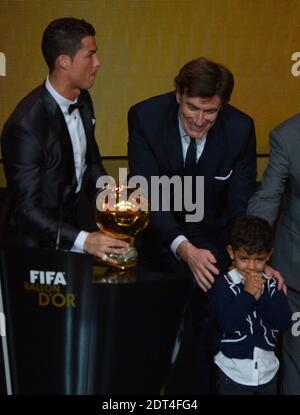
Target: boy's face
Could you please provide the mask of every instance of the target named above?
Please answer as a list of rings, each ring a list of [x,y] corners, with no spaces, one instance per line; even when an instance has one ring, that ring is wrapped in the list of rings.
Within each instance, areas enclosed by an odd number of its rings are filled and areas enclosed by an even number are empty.
[[[235,261],[235,266],[243,277],[247,278],[250,273],[257,272],[261,273],[264,269],[272,253],[272,252],[263,251],[258,253],[248,254],[244,248],[240,247],[234,251],[232,246],[228,245],[227,250],[231,260]]]

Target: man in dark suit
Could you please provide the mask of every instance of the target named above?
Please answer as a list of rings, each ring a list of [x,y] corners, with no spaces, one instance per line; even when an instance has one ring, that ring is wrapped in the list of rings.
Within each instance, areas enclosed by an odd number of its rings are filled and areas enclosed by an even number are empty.
[[[43,34],[42,45],[43,54],[49,69],[49,75],[44,83],[23,98],[5,124],[1,137],[2,152],[10,205],[10,215],[11,233],[14,229],[14,243],[26,246],[54,247],[59,244],[60,248],[86,252],[113,263],[107,254],[117,252],[127,244],[109,237],[94,230],[90,232],[89,225],[81,224],[80,206],[85,194],[92,198],[96,195],[96,182],[99,177],[106,174],[94,136],[95,121],[91,97],[87,90],[93,85],[100,63],[96,54],[95,30],[88,22],[74,18],[60,18],[50,23]]]
[[[247,115],[228,104],[234,84],[233,74],[223,66],[203,58],[198,58],[183,66],[175,80],[176,91],[148,99],[132,107],[128,114],[129,136],[128,156],[131,176],[138,175],[145,176],[151,186],[151,177],[165,175],[169,177],[204,176],[204,218],[197,222],[188,222],[184,211],[176,211],[173,206],[178,202],[179,192],[171,191],[170,211],[151,211],[150,225],[137,240],[139,251],[140,266],[153,270],[173,271],[181,265],[192,275],[202,290],[193,290],[192,307],[196,315],[193,325],[197,333],[206,331],[207,336],[211,337],[211,332],[204,320],[210,320],[206,297],[203,293],[210,289],[217,275],[225,269],[229,262],[225,248],[228,230],[233,219],[246,212],[248,200],[255,189],[256,173],[256,140],[253,120]],[[200,371],[196,376],[202,376],[202,385],[190,388],[193,393],[209,393],[209,376],[203,368],[207,355],[207,340],[196,343],[196,348],[203,348],[201,364],[195,367]],[[193,182],[193,195],[200,191]],[[184,389],[179,389],[175,391],[184,393]],[[187,381],[185,377],[181,386]]]

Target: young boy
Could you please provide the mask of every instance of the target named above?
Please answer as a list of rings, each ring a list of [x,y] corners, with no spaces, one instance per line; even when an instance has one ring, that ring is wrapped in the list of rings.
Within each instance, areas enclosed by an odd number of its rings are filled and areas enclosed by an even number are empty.
[[[212,304],[222,336],[219,343],[219,351],[215,357],[215,363],[218,367],[219,376],[218,387],[219,394],[224,395],[275,395],[277,390],[276,374],[279,366],[279,362],[275,354],[276,340],[279,331],[289,328],[291,324],[291,315],[285,294],[277,289],[277,282],[262,272],[272,253],[272,229],[268,222],[260,218],[252,216],[245,216],[237,219],[232,228],[230,245],[226,246],[230,257],[236,267],[217,279],[211,291],[211,298]]]

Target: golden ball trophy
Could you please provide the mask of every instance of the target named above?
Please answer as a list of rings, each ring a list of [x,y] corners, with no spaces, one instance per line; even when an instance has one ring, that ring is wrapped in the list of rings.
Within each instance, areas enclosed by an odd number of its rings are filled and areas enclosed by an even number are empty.
[[[96,197],[96,207],[95,211],[96,223],[100,231],[110,236],[115,238],[129,241],[140,232],[145,229],[149,222],[149,214],[147,198],[140,193],[139,188],[135,188],[117,184],[115,185],[107,185],[99,190]],[[121,254],[108,253],[107,257],[115,259],[117,264],[112,264],[102,261],[107,266],[116,268],[123,271],[129,269],[135,266],[137,261],[137,252],[135,247],[131,246],[123,249]]]

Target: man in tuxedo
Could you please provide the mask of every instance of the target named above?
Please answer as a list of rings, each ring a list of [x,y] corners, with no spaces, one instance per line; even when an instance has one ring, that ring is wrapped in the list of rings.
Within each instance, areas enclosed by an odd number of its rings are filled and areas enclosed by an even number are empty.
[[[184,211],[175,211],[175,197],[180,197],[176,191],[170,192],[170,211],[151,211],[150,225],[137,240],[139,252],[140,266],[153,270],[173,271],[182,265],[199,285],[192,290],[193,329],[197,333],[195,346],[199,364],[195,366],[195,378],[200,377],[188,392],[184,387],[191,372],[179,375],[183,378],[179,388],[166,391],[175,392],[210,393],[210,374],[205,362],[212,361],[212,347],[209,343],[213,336],[210,314],[205,293],[211,288],[216,276],[228,266],[229,260],[225,249],[228,230],[233,219],[246,212],[248,200],[255,189],[256,175],[256,142],[253,119],[228,103],[234,86],[233,74],[226,68],[205,58],[199,58],[185,64],[175,79],[175,91],[151,98],[137,104],[130,108],[128,116],[129,136],[128,150],[130,175],[140,175],[145,177],[151,186],[151,176],[166,176],[170,179],[174,176],[204,176],[204,218],[197,222],[188,222]],[[193,183],[193,196],[199,189]],[[189,369],[193,370],[194,361]]]
[[[113,263],[108,254],[117,252],[128,244],[114,239],[92,229],[86,224],[81,223],[80,206],[86,195],[93,199],[96,193],[96,182],[99,177],[106,174],[94,136],[95,121],[91,97],[87,91],[93,84],[100,65],[96,52],[95,30],[91,24],[77,18],[61,18],[51,22],[45,30],[42,39],[42,52],[49,69],[49,75],[44,83],[35,89],[22,99],[5,124],[1,136],[2,153],[10,203],[10,232],[14,233],[13,242],[25,246],[54,247],[86,252]]]

